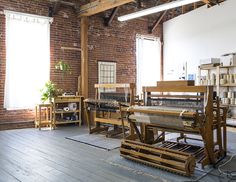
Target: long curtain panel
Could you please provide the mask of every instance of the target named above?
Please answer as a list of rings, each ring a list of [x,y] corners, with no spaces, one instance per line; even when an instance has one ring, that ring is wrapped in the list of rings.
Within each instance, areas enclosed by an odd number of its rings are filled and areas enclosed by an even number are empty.
[[[146,37],[141,35],[137,35],[136,38],[136,69],[137,95],[141,96],[142,92],[142,87],[145,86],[155,86],[156,82],[160,80],[160,66],[161,46],[160,39],[156,37]]]
[[[36,103],[40,102],[40,89],[44,86],[45,82],[49,80],[50,74],[50,21],[52,20],[46,17],[41,17],[25,14],[14,12],[5,11],[6,19],[6,73],[5,88],[4,107],[8,109],[28,109],[33,108]]]

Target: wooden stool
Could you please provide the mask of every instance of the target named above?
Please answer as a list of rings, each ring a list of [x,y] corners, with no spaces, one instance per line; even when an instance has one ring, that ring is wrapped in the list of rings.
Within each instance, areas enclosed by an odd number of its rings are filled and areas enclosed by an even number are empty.
[[[38,104],[37,106],[36,104],[35,111],[35,128],[39,128],[40,131],[41,129],[41,127],[44,126],[49,126],[51,130],[53,128],[54,128],[52,116],[52,104]]]

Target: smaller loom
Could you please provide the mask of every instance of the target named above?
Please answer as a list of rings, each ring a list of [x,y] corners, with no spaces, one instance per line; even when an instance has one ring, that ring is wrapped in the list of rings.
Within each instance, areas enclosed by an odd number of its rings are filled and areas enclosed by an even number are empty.
[[[105,131],[107,136],[110,137],[124,132],[125,127],[121,128],[121,126],[129,127],[129,123],[121,118],[120,111],[120,106],[127,107],[134,105],[134,94],[135,84],[129,83],[131,84],[95,84],[96,94],[94,99],[86,99],[84,100],[86,112],[90,135],[92,133],[101,132]],[[94,116],[93,120],[94,120],[95,127],[92,127],[91,111],[94,111]],[[108,131],[110,127],[113,127],[113,130]]]

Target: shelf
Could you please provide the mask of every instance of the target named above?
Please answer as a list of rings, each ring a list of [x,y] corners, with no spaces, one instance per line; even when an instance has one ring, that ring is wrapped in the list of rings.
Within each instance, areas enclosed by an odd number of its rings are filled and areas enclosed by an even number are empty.
[[[64,120],[60,121],[55,121],[55,124],[68,124],[77,123],[81,123],[81,121],[79,120],[72,121],[70,120]]]
[[[217,85],[201,85],[201,84],[198,86],[208,86],[217,87]]]
[[[221,104],[221,106],[227,106],[232,107],[236,107],[236,105],[234,105],[228,104],[230,105],[225,104]]]
[[[52,124],[52,122],[47,120],[42,120],[44,121],[40,121],[41,124]],[[34,121],[38,124],[39,124],[39,121],[39,120]]]
[[[209,70],[216,69],[218,66],[220,69],[223,68],[235,68],[236,66],[236,65],[224,66],[219,66],[220,65],[216,66],[212,66],[210,65],[208,66],[200,66],[198,67],[202,70]]]
[[[76,113],[80,112],[80,110],[70,111],[72,110],[68,111],[61,110],[59,111],[55,111],[56,114],[60,114],[69,113]]]
[[[198,67],[202,70],[209,70],[216,69],[218,67]]]
[[[212,64],[203,64],[198,67],[202,70],[210,70],[215,69],[219,66],[221,65],[218,63],[214,63]]]
[[[220,66],[220,68],[232,68],[236,67],[236,65],[232,65],[228,66]]]
[[[222,85],[219,86],[226,87],[236,87],[236,84],[224,84]]]
[[[53,102],[57,104],[60,103],[73,103],[80,102],[83,97],[81,96],[57,96],[59,97],[55,97],[53,100]]]
[[[82,121],[81,118],[82,98],[84,97],[80,96],[60,96],[53,99],[53,107],[54,109],[53,114],[53,118],[55,125],[64,124],[80,123],[79,124],[80,126]],[[67,111],[63,110],[64,106],[70,103],[76,103],[76,110],[71,110]],[[69,119],[63,117],[63,114],[67,114],[71,116],[74,115],[75,112],[78,117],[77,120],[70,120],[71,117],[67,118]]]

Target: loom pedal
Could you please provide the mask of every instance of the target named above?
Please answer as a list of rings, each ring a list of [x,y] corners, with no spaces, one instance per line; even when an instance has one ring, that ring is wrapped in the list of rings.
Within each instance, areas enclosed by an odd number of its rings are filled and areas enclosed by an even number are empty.
[[[150,145],[135,141],[127,140],[123,140],[121,146],[120,151],[120,155],[125,158],[131,160],[142,163],[146,165],[152,166],[158,168],[185,176],[191,176],[194,172],[196,164],[195,159],[191,154],[166,148],[163,148]]]

